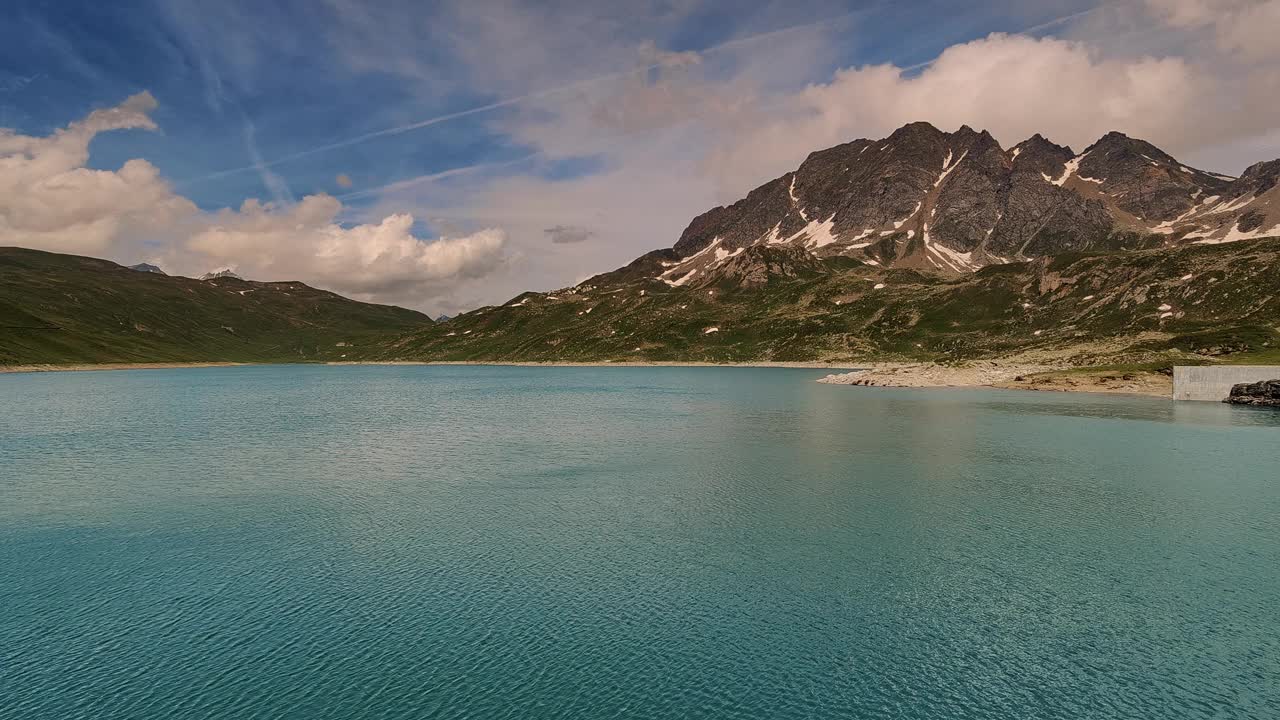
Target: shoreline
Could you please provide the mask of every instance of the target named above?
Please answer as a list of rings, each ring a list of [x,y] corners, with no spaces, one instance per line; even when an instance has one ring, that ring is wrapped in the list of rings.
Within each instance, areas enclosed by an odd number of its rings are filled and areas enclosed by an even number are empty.
[[[839,371],[817,380],[821,384],[875,387],[933,389],[985,388],[1045,392],[1134,395],[1149,397],[1172,397],[1172,381],[1156,374],[1119,373],[1085,368],[1066,368],[1052,365],[1008,364],[995,361],[978,361],[962,366],[944,366],[930,363],[880,362],[837,362],[815,361],[775,362],[762,361],[723,363],[700,361],[624,361],[612,362],[498,361],[333,361],[312,363],[180,362],[37,364],[0,366],[0,374],[268,366],[294,364],[328,366],[480,366],[503,367],[648,367],[771,368]]]
[[[502,361],[338,361],[289,363],[285,362],[232,362],[198,361],[191,362],[97,363],[0,365],[0,374],[168,369],[223,367],[263,367],[285,365],[342,366],[480,366],[503,367],[713,367],[736,368],[771,368],[857,371],[877,366],[877,363],[784,362],[762,361],[734,363],[722,363],[695,361],[628,361],[606,362]]]
[[[484,366],[507,367],[697,367],[801,369],[858,371],[877,366],[877,363],[805,361],[781,362],[762,361],[730,362],[723,363],[700,361],[618,361],[614,362],[564,361],[334,361],[320,364],[335,366]]]
[[[266,365],[270,363],[212,362],[154,362],[132,363],[96,363],[44,364],[0,365],[0,374],[38,373],[51,372],[72,372],[138,370],[171,369],[213,367],[236,367],[260,364]]]
[[[824,384],[869,387],[914,388],[984,388],[1018,390],[1032,392],[1063,392],[1172,398],[1172,378],[1158,373],[1117,371],[1098,368],[1027,364],[1004,364],[994,361],[977,361],[963,366],[943,366],[930,363],[883,364],[870,369],[830,375],[817,381]]]

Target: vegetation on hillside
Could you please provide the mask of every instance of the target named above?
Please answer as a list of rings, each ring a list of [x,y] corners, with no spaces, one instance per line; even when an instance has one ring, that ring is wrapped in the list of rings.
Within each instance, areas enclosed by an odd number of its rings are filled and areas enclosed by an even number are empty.
[[[1044,351],[1078,364],[1238,361],[1280,354],[1280,240],[1266,240],[1121,253],[1074,253],[1034,262],[993,266],[958,278],[866,265],[848,259],[788,261],[786,249],[753,248],[695,286],[675,287],[632,273],[610,274],[562,292],[524,294],[502,306],[484,308],[394,339],[373,353],[381,359],[528,361],[689,361],[918,360],[948,362]],[[742,283],[753,269],[768,268],[766,282]]]
[[[0,247],[0,364],[201,361],[265,362],[358,361],[710,361],[928,361],[946,363],[1034,354],[1062,365],[1148,370],[1177,362],[1280,362],[1280,238],[1134,252],[1066,254],[1033,262],[992,266],[958,277],[877,267],[846,258],[820,259],[792,248],[753,247],[683,287],[672,287],[641,271],[611,273],[555,293],[526,293],[501,306],[483,308],[437,324],[415,311],[354,301],[295,282],[262,283],[226,278],[204,281],[134,271],[102,260]]]
[[[274,362],[335,360],[352,357],[391,336],[429,326],[432,322],[423,314],[402,308],[361,303],[296,282],[254,282],[228,278],[205,281],[133,270],[103,260],[16,248],[0,248],[0,364],[221,361],[238,362]]]

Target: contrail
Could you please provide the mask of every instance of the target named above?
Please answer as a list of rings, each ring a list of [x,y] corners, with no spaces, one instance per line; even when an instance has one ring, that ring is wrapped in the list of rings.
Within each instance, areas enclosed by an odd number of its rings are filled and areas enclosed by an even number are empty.
[[[342,200],[376,194],[388,191],[395,191],[452,177],[481,171],[506,167],[523,163],[542,154],[541,152],[534,152],[510,161],[477,164],[449,169],[432,174],[415,177],[410,179],[393,182],[377,187],[361,190],[334,196],[338,199]]]
[[[463,110],[436,116],[419,121],[362,134],[263,162],[219,171],[187,179],[176,184],[183,186],[250,171],[261,172],[267,168],[299,159],[363,143],[378,138],[398,135],[462,118],[482,114],[606,82],[652,71],[663,67],[664,63],[658,62],[626,70],[613,72],[563,85],[511,97]],[[804,30],[839,22],[854,16],[869,14],[869,8],[806,23],[786,27],[726,41],[696,52],[703,56]],[[1106,3],[1058,18],[1021,30],[1018,34],[1042,31],[1088,15],[1104,7]],[[427,182],[476,169],[480,166],[470,166],[451,171],[446,171],[407,182]],[[909,72],[927,67],[936,63],[935,59],[901,68],[901,72]],[[337,197],[353,197],[372,194],[375,190],[364,190]],[[402,183],[393,183],[383,188],[392,188]]]
[[[1032,33],[1037,32],[1062,25],[1074,20],[1087,16],[1104,8],[1107,3],[1103,3],[1091,8],[1048,21],[1022,30],[1019,34]]]
[[[1038,32],[1062,25],[1094,13],[1104,8],[1106,3],[1088,9],[1057,18],[1017,31],[1012,34],[1028,34]],[[907,73],[931,66],[937,62],[938,57],[929,60],[900,68],[900,72]]]
[[[314,155],[363,143],[378,138],[397,135],[466,117],[490,112],[496,110],[622,78],[645,73],[664,67],[662,61],[625,70],[605,74],[563,85],[495,101],[491,103],[437,116],[419,121],[363,134],[280,157],[267,162],[227,169],[187,179],[177,184],[182,186],[251,171],[255,171]],[[742,38],[731,40],[697,51],[699,55],[706,55],[790,33],[836,22],[868,11],[855,11],[826,19],[765,32]]]

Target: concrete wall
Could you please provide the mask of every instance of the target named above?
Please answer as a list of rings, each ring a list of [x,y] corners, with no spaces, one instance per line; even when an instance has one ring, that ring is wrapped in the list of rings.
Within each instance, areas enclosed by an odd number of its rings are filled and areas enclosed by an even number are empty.
[[[1208,401],[1220,402],[1226,399],[1235,384],[1280,379],[1280,366],[1240,366],[1174,366],[1173,394],[1175,400]]]

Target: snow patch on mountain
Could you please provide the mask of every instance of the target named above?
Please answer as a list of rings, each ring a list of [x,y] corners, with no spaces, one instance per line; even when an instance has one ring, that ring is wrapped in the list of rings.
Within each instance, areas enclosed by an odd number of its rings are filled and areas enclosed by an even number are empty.
[[[1065,164],[1063,175],[1057,179],[1051,179],[1045,174],[1045,179],[1052,184],[1061,187],[1077,172],[1081,162],[1087,157],[1089,153],[1085,153],[1070,160]]]
[[[934,183],[934,189],[940,187],[945,180],[964,160],[968,153],[967,149],[954,164],[951,163],[952,157],[950,150],[944,163],[943,170],[941,174]]]
[[[835,215],[834,214],[824,222],[810,221],[808,225],[790,237],[787,241],[793,241],[803,236],[807,236],[806,247],[819,248],[835,243],[839,240],[833,233]]]

